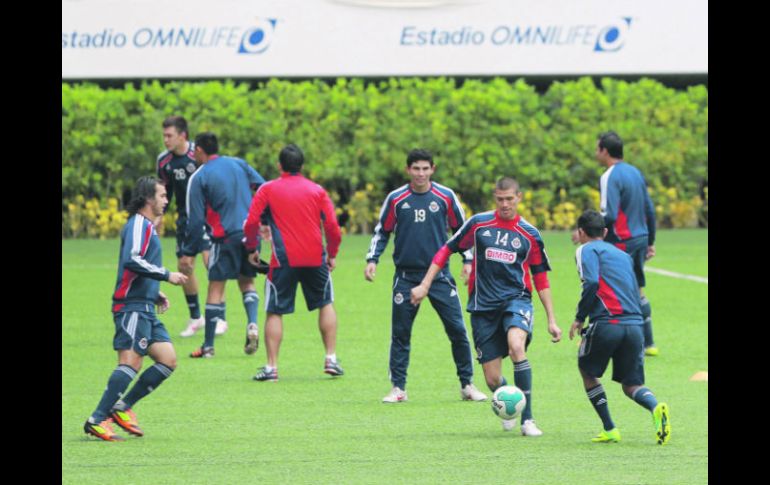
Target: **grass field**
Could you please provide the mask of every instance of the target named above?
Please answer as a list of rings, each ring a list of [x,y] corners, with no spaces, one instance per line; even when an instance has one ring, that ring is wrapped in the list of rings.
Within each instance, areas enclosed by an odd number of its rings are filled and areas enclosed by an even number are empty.
[[[264,341],[255,357],[243,354],[245,316],[235,281],[227,284],[228,333],[217,338],[217,355],[211,360],[192,360],[186,356],[203,338],[178,338],[188,316],[181,289],[162,284],[173,305],[161,318],[171,334],[179,357],[178,368],[169,380],[135,407],[146,436],[109,444],[83,435],[82,424],[96,406],[115,363],[110,301],[116,277],[118,241],[62,241],[62,482],[66,484],[112,483],[135,484],[356,483],[416,483],[641,484],[708,483],[708,383],[688,381],[697,370],[708,370],[708,285],[649,273],[647,279],[659,357],[646,359],[647,385],[671,408],[673,428],[670,445],[656,446],[650,414],[624,396],[608,372],[603,379],[614,421],[623,433],[623,442],[608,446],[589,442],[602,426],[584,393],[576,366],[577,343],[566,339],[580,291],[569,233],[545,232],[544,238],[553,270],[550,274],[557,318],[566,338],[557,344],[549,342],[542,306],[535,296],[535,334],[527,355],[533,367],[533,413],[544,434],[541,438],[524,438],[518,430],[503,432],[488,403],[461,402],[448,340],[434,311],[426,303],[418,316],[413,330],[407,404],[387,405],[380,402],[390,388],[387,368],[390,332],[391,242],[373,283],[364,282],[363,272],[368,236],[345,236],[333,277],[339,322],[337,353],[347,375],[334,380],[322,373],[323,351],[314,313],[306,312],[300,290],[295,314],[285,317],[279,383],[257,383],[250,378],[265,361]],[[660,231],[652,267],[708,277],[708,232],[703,230]],[[174,239],[163,239],[165,264],[174,268]],[[474,364],[476,386],[487,393],[479,364]],[[196,265],[205,299],[205,274],[199,259]],[[510,360],[504,366],[509,383],[514,381]],[[453,274],[458,275],[459,257],[452,256]],[[262,275],[256,283],[261,298],[264,292]],[[260,331],[265,318],[260,304]]]

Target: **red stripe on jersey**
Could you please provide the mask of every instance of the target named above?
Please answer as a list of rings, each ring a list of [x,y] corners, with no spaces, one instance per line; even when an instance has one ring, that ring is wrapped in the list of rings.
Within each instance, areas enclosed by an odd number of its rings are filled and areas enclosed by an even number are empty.
[[[624,243],[615,243],[615,246],[623,251],[627,251],[627,245]]]
[[[470,296],[473,292],[475,285],[475,279],[476,272],[475,270],[476,266],[476,262],[475,257],[474,259],[471,264],[472,264],[472,268],[471,272],[469,276],[468,285],[468,295]]]
[[[539,291],[549,288],[550,284],[548,279],[547,272],[541,272],[533,275],[534,280],[535,288]]]
[[[608,323],[613,324],[618,324],[620,321],[616,319],[612,319],[608,321],[610,322]]]
[[[140,255],[143,256],[147,253],[146,252],[152,233],[153,227],[151,223],[149,223],[146,228],[145,230],[144,239],[142,245],[141,252],[140,250]]]
[[[620,208],[618,212],[618,217],[614,225],[615,233],[621,240],[625,240],[631,238],[631,233],[629,228],[626,214]]]
[[[447,207],[447,216],[448,222],[450,227],[457,227],[457,217],[454,212],[452,202],[450,198],[439,191],[434,187],[432,187],[431,192],[441,198],[445,203]]]
[[[212,229],[212,236],[219,238],[225,237],[226,233],[222,224],[221,223],[221,219],[219,214],[212,209],[207,202],[206,209],[206,221]]]
[[[530,242],[530,247],[525,257],[525,261],[534,265],[538,265],[542,263],[542,256],[539,245],[535,237],[530,234],[525,230],[518,225],[520,219],[517,215],[516,224],[513,228],[514,231],[520,234],[526,238]]]
[[[160,161],[159,165],[159,169],[161,169],[172,159],[173,155],[170,151],[169,154]]]
[[[121,279],[121,283],[115,293],[114,298],[117,299],[121,299],[125,298],[129,290],[134,279],[136,279],[137,275],[129,270],[125,269],[122,275]]]
[[[525,261],[522,265],[523,273],[523,280],[527,289],[531,294],[532,292],[532,285],[530,277],[529,263]]]
[[[599,288],[597,295],[611,315],[618,315],[623,313],[623,308],[615,293],[612,289],[601,276],[599,279]]]
[[[112,309],[113,312],[119,312],[124,306],[125,308],[125,304],[115,304]]]
[[[391,205],[390,211],[387,216],[383,224],[383,230],[390,232],[394,229],[397,217],[396,206],[398,203],[411,194],[411,191],[408,190],[392,200]]]

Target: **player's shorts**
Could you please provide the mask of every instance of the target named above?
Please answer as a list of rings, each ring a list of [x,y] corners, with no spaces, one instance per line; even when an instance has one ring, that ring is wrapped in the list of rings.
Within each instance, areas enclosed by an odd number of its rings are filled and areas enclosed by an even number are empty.
[[[644,339],[642,325],[626,325],[603,323],[591,323],[583,331],[583,337],[578,352],[578,362],[579,368],[592,377],[601,378],[611,358],[613,362],[612,380],[627,386],[644,385]]]
[[[500,357],[509,356],[509,350],[507,334],[510,329],[515,327],[525,330],[528,334],[525,345],[525,350],[531,341],[533,326],[533,309],[531,301],[513,300],[507,306],[495,311],[471,312],[471,325],[478,362],[482,364]]]
[[[289,314],[294,312],[294,307],[297,285],[301,283],[303,294],[307,305],[307,309],[311,311],[333,302],[333,285],[327,266],[324,264],[318,267],[283,267],[271,268],[267,276],[265,290],[265,308],[267,312],[278,314]]]
[[[236,279],[241,276],[254,278],[257,273],[257,268],[248,261],[248,252],[242,242],[243,236],[243,232],[239,231],[220,239],[214,239],[209,255],[208,277],[209,281],[222,281]]]
[[[162,342],[171,342],[170,337],[164,325],[157,318],[156,314],[151,312],[144,312],[128,311],[114,313],[115,334],[113,340],[113,346],[114,350],[126,350],[130,349],[142,356],[146,356],[150,346],[155,343]]]
[[[176,255],[178,259],[183,256],[181,249],[184,241],[188,218],[179,218],[176,223]],[[195,247],[195,254],[211,250],[212,242],[207,228],[200,243],[196,249]]]
[[[628,240],[622,243],[615,243],[615,246],[629,254],[633,261],[633,267],[639,287],[641,288],[645,286],[646,282],[644,271],[644,266],[646,258],[649,237],[645,236],[636,237]]]

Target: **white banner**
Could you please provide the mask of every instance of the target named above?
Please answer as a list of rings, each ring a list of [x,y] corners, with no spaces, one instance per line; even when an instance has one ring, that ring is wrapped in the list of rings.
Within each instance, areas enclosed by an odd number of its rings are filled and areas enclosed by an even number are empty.
[[[589,75],[638,74],[708,74],[708,0],[242,0],[62,0],[62,79],[137,78],[216,78],[438,75]]]

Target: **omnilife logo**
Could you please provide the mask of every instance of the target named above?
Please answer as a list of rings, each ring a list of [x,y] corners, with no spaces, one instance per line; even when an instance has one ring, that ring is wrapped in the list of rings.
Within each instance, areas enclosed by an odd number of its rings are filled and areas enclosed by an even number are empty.
[[[248,25],[235,26],[231,25],[207,26],[146,26],[127,31],[117,31],[109,27],[96,31],[86,32],[74,30],[69,32],[62,32],[62,50],[89,49],[230,49],[238,54],[261,54],[267,51],[272,43],[278,20],[274,18],[257,18]]]

